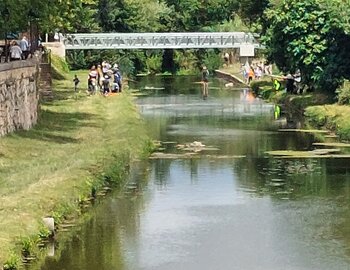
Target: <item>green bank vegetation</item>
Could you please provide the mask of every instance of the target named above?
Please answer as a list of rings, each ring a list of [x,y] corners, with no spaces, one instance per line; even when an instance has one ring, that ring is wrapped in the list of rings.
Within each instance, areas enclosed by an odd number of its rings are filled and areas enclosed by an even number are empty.
[[[123,181],[131,161],[149,152],[152,146],[146,132],[142,121],[130,95],[126,92],[115,96],[105,97],[99,95],[88,97],[83,93],[86,88],[86,72],[76,72],[81,81],[82,94],[73,95],[73,73],[64,74],[66,79],[54,82],[55,98],[53,102],[41,105],[39,122],[33,130],[16,132],[0,139],[0,212],[0,265],[5,264],[8,269],[15,269],[21,262],[21,257],[31,257],[35,251],[41,238],[47,237],[49,233],[42,224],[41,219],[47,216],[54,217],[56,222],[62,222],[69,215],[80,214],[79,204],[87,200],[106,186],[119,186]]]

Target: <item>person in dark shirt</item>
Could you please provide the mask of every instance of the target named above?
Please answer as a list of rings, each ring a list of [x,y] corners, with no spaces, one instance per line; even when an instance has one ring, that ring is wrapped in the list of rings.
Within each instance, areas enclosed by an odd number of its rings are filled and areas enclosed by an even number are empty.
[[[104,95],[108,95],[110,92],[110,80],[109,82],[110,77],[107,75],[105,75],[104,78],[103,83],[102,81],[103,93]]]
[[[202,71],[202,80],[203,86],[202,93],[203,99],[206,99],[208,96],[208,80],[209,72],[206,66],[203,66]]]
[[[78,77],[77,76],[76,74],[73,80],[74,84],[74,90],[76,94],[78,91],[78,85],[80,81]]]

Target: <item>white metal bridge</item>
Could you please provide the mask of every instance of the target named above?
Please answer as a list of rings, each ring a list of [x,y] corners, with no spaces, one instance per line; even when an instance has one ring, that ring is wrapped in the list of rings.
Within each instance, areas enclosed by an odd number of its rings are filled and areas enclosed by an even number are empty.
[[[252,33],[238,32],[188,32],[186,33],[88,33],[67,34],[64,39],[65,49],[70,50],[95,49],[183,49],[206,48],[240,48],[243,46],[250,46],[254,48],[264,48],[257,41]]]

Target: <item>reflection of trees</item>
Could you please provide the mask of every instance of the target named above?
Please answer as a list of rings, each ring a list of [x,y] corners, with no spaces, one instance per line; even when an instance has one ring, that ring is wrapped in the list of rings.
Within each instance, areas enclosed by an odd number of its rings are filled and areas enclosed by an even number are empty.
[[[81,230],[76,230],[70,242],[66,243],[60,257],[59,261],[55,261],[48,258],[45,263],[45,264],[41,269],[55,270],[66,269],[116,269],[124,269],[123,257],[121,251],[120,239],[110,222],[106,222],[106,220],[100,220],[105,218],[97,213],[84,224]]]
[[[341,194],[347,194],[347,197],[350,197],[350,177],[337,169],[332,160],[314,159],[289,159],[267,158],[245,158],[236,161],[235,169],[237,172],[238,180],[242,187],[253,189],[260,193],[292,198],[315,197],[332,198]],[[329,165],[331,165],[331,171],[335,173],[329,173],[330,170]],[[344,167],[338,163],[338,167]],[[346,171],[350,170],[349,167]]]
[[[190,178],[193,185],[195,183],[198,182],[198,174],[199,164],[199,160],[195,159],[190,159],[192,160],[189,160],[188,164],[190,173]]]
[[[132,182],[125,187],[126,196],[120,196],[120,191],[116,191],[95,207],[90,212],[87,219],[80,228],[72,231],[73,236],[70,241],[62,242],[61,247],[62,250],[58,261],[47,259],[44,266],[40,269],[56,270],[67,269],[99,269],[103,270],[118,269],[120,270],[125,269],[125,246],[129,245],[133,246],[131,250],[136,250],[138,246],[139,218],[139,214],[145,207],[145,203],[149,198],[145,196],[140,196],[148,181],[149,177],[148,162],[139,162],[137,170],[133,167],[130,177]],[[135,187],[130,193],[129,186]]]
[[[154,172],[154,176],[155,182],[158,187],[166,187],[167,185],[170,174],[170,168],[172,161],[173,160],[161,159],[157,159],[159,160],[154,160],[154,162],[152,162],[152,171]]]

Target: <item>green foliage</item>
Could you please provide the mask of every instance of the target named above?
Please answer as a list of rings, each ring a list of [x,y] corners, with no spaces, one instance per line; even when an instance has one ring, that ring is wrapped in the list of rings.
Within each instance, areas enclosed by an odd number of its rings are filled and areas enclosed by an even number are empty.
[[[41,223],[39,228],[38,237],[41,239],[46,239],[50,237],[52,233],[51,232],[47,227],[47,226],[42,223]]]
[[[51,32],[57,30],[61,32],[93,32],[99,30],[98,24],[95,18],[97,11],[97,0],[68,0],[64,1],[58,0],[52,0],[49,5],[46,1],[37,0],[29,0],[32,9],[36,10],[39,17],[40,28],[45,31]]]
[[[99,28],[95,18],[97,11],[97,0],[68,0],[64,1],[60,0],[51,0],[50,2],[38,0],[0,0],[0,28],[9,32],[27,31],[29,22],[34,22],[38,24],[41,31],[51,32],[57,30],[62,32],[71,31],[90,32],[97,31]]]
[[[52,55],[51,58],[53,68],[54,67],[59,71],[63,73],[68,73],[69,71],[69,67],[67,63],[64,58],[62,58],[56,55]]]
[[[314,126],[318,128],[325,128],[334,131],[338,134],[341,139],[346,140],[350,140],[350,119],[349,121],[350,108],[349,106],[339,105],[326,105],[324,106],[315,106],[307,108],[305,114],[310,124],[310,125]]]
[[[260,97],[261,97],[266,100],[271,100],[276,94],[276,92],[274,88],[273,89],[273,84],[271,81],[267,81],[261,80],[260,81],[256,80],[251,82],[250,86],[253,92]]]
[[[32,254],[33,249],[35,246],[37,242],[37,239],[32,237],[22,237],[20,241],[21,248],[22,254],[22,255],[26,257]]]
[[[156,32],[161,30],[163,26],[162,25],[159,18],[171,16],[171,10],[161,1],[147,0],[143,1],[133,0],[100,0],[98,7],[98,18],[101,26],[104,31],[123,32]]]
[[[55,224],[59,224],[63,222],[67,217],[75,211],[77,211],[74,204],[71,202],[69,203],[67,203],[58,205],[52,213],[51,215],[54,219]]]
[[[161,72],[162,62],[162,56],[158,54],[153,54],[146,58],[146,65],[148,72],[150,72],[152,74],[160,73]]]
[[[209,70],[213,71],[217,69],[221,66],[222,62],[221,55],[219,51],[214,49],[209,49],[211,50],[206,50],[204,56],[202,60],[202,62],[208,69]]]
[[[203,27],[203,31],[212,32],[236,32],[234,31],[241,32],[249,32],[250,30],[249,28],[237,14],[234,14],[230,19],[221,23],[215,25]]]
[[[336,90],[338,100],[338,104],[342,105],[349,104],[350,104],[350,83],[349,81],[345,81],[343,85]]]
[[[204,5],[202,0],[184,0],[180,1],[176,0],[165,0],[165,4],[172,9],[171,17],[163,18],[162,24],[164,24],[169,31],[199,31],[203,29],[203,27],[212,26],[216,24],[230,19],[233,14],[233,10],[237,10],[238,4],[237,6],[238,0],[207,0]]]
[[[196,56],[192,50],[176,50],[174,53],[174,62],[176,66],[177,66],[179,70],[178,74],[189,74],[195,70],[197,69],[197,61],[198,61]]]
[[[321,127],[325,125],[326,125],[326,111],[324,106],[314,106],[306,109],[305,113],[304,113],[310,123],[312,123],[312,126],[317,127]]]
[[[67,62],[62,58],[56,55],[52,55],[51,57],[52,71],[52,78],[55,79],[60,80],[64,80],[66,76],[69,71],[69,68]]]
[[[269,5],[270,1],[268,0],[257,0],[253,1],[249,0],[241,0],[239,3],[239,9],[238,13],[243,21],[248,25],[256,24],[259,23],[263,16],[262,16],[265,10]]]
[[[295,72],[295,70],[300,69],[302,74],[303,81],[307,84],[318,89],[323,89],[327,91],[334,92],[343,79],[350,77],[350,73],[347,67],[350,59],[350,53],[346,46],[350,41],[350,36],[346,33],[349,25],[346,19],[339,19],[339,9],[348,9],[349,3],[345,4],[344,1],[308,0],[304,1],[292,0],[285,0],[282,4],[277,7],[273,7],[266,11],[265,23],[264,27],[265,31],[264,41],[267,47],[268,58],[277,64],[280,69],[285,72]]]
[[[3,269],[6,270],[15,270],[19,268],[20,263],[21,259],[20,256],[13,252],[12,252],[7,260],[4,264]]]
[[[66,59],[68,64],[72,70],[75,70],[84,69],[88,67],[88,64],[87,64],[85,55],[83,50],[80,51],[74,50],[70,51],[67,51],[66,54]]]

